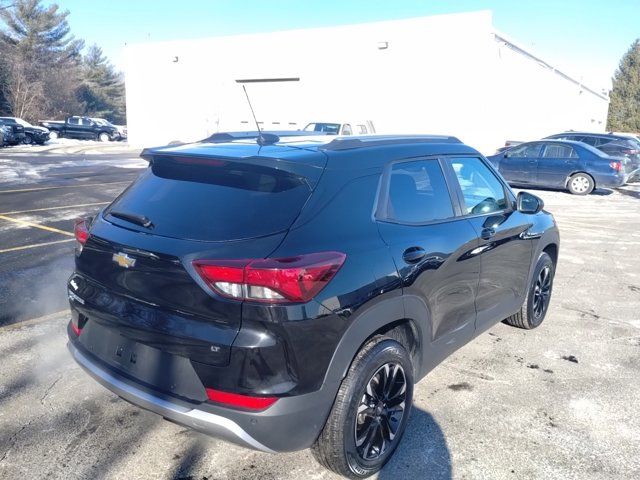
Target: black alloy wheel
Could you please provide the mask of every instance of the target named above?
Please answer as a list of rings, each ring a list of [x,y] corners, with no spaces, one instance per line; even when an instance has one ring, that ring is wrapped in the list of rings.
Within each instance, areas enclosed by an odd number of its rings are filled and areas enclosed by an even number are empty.
[[[551,294],[551,266],[545,266],[540,272],[535,282],[533,296],[533,315],[536,320],[541,320],[544,316],[548,307]]]
[[[394,363],[387,363],[378,369],[369,381],[358,408],[355,429],[356,449],[361,458],[366,461],[375,460],[385,453],[394,440],[397,434],[405,413],[407,384],[404,370],[401,365]]]

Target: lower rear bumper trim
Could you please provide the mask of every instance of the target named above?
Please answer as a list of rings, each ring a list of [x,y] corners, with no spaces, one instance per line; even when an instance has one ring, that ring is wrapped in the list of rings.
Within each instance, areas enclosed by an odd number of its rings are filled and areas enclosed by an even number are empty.
[[[163,399],[148,393],[125,382],[109,372],[99,367],[69,341],[68,348],[77,363],[98,382],[108,389],[129,402],[151,411],[175,422],[213,436],[225,438],[236,443],[261,451],[271,453],[276,453],[251,436],[237,424],[230,419],[201,410],[189,408]]]

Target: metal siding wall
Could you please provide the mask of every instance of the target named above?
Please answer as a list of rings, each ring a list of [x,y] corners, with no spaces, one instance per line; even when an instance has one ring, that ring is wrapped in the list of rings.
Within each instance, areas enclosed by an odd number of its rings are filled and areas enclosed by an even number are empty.
[[[273,85],[247,85],[259,120],[268,128],[284,129],[290,121],[301,127],[312,121],[350,121],[373,120],[379,133],[432,133],[451,134],[489,154],[508,139],[527,140],[568,128],[602,130],[608,103],[586,91],[580,94],[577,86],[495,41],[490,11],[358,25],[167,43],[135,45],[127,48],[126,78],[129,137],[133,144],[156,145],[175,140],[188,141],[200,139],[216,131],[243,128],[241,121],[251,119],[242,89],[235,79],[300,77],[300,83]],[[388,42],[388,49],[378,49],[379,42]]]

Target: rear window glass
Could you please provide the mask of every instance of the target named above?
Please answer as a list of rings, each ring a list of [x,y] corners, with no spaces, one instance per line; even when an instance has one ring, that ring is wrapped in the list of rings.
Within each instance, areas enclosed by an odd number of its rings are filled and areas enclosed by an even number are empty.
[[[285,230],[293,223],[310,194],[310,189],[304,178],[288,172],[267,167],[213,159],[188,158],[176,159],[165,157],[154,160],[151,167],[109,207],[104,216],[111,222],[124,227],[169,237],[210,241],[220,241],[263,236]],[[152,222],[154,228],[148,229],[110,215],[111,211],[143,216]]]

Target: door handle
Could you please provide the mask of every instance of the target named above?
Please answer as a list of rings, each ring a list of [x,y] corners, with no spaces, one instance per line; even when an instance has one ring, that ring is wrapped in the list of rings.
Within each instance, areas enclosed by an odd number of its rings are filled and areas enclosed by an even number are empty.
[[[484,228],[481,232],[481,238],[485,240],[488,240],[495,236],[496,232],[494,228]]]
[[[426,254],[426,252],[423,248],[419,247],[410,247],[404,251],[403,256],[404,261],[409,264],[416,263],[423,259]]]

